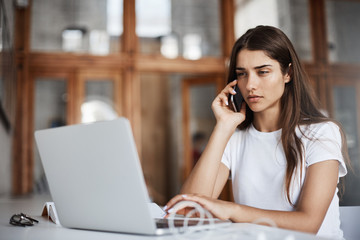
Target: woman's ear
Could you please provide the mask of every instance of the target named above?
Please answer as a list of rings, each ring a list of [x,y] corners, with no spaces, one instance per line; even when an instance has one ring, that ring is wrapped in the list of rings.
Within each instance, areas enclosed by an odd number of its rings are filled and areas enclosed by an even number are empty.
[[[285,75],[285,83],[287,83],[291,81],[292,71],[292,65],[290,62],[289,65],[287,69],[287,71]]]

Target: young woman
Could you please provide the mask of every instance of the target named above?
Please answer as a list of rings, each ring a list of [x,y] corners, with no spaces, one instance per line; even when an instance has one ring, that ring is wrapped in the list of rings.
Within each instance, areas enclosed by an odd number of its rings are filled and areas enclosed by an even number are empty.
[[[192,172],[182,187],[181,193],[169,201],[165,208],[168,212],[177,202],[185,200],[195,201],[208,210],[216,217],[222,219],[229,219],[235,222],[252,222],[262,218],[268,218],[274,221],[278,227],[318,234],[320,236],[342,238],[339,216],[338,182],[347,172],[345,162],[348,160],[344,135],[339,125],[322,114],[317,105],[313,92],[296,53],[290,41],[283,32],[276,28],[267,26],[259,26],[247,31],[234,45],[230,62],[228,84],[211,104],[217,122],[206,148]],[[217,199],[230,175],[232,180],[235,203]],[[240,112],[234,112],[229,106],[228,97],[229,95],[241,94],[244,98]],[[240,94],[234,91],[235,84],[240,88]]]

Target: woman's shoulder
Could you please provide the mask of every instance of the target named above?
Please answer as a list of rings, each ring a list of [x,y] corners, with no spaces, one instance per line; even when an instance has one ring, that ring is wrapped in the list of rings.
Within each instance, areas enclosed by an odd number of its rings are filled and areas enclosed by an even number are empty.
[[[247,127],[242,129],[238,128],[237,127],[234,133],[233,133],[232,137],[238,137],[248,134],[251,129],[252,127],[253,129],[253,125],[252,124]]]
[[[304,135],[305,136],[309,138],[313,138],[317,139],[323,137],[323,136],[332,137],[339,136],[340,134],[340,129],[339,125],[334,122],[330,120],[322,122],[314,123],[300,125],[297,130],[298,134]]]
[[[232,135],[229,140],[230,143],[234,143],[237,144],[242,140],[247,133],[248,132],[248,128],[242,129],[236,128],[236,129]]]
[[[303,130],[308,130],[317,131],[323,129],[339,129],[339,128],[338,124],[333,121],[329,120],[327,121],[319,122],[307,124],[300,125],[300,128]]]
[[[242,137],[243,134],[244,136],[244,134],[246,130],[247,129],[242,129],[236,128],[230,139],[231,140],[237,139]]]

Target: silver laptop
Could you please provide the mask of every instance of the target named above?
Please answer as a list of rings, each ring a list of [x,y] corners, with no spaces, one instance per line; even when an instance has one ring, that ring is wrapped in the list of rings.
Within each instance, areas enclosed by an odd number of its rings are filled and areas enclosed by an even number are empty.
[[[173,233],[173,229],[169,229],[167,220],[160,219],[155,220],[152,216],[149,202],[149,198],[129,121],[125,118],[119,118],[115,120],[67,126],[63,127],[35,131],[35,137],[40,156],[48,182],[52,198],[55,204],[59,219],[62,226],[72,228],[154,235]],[[230,225],[228,221],[216,221],[216,226]],[[178,222],[180,232],[184,230]],[[197,228],[209,228],[203,225]]]

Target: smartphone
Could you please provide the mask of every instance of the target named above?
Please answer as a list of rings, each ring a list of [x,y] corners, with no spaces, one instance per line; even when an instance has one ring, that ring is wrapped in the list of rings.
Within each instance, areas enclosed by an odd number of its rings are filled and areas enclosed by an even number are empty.
[[[234,111],[239,112],[240,112],[241,108],[241,105],[243,100],[243,96],[241,94],[240,90],[236,84],[234,88],[234,89],[236,92],[236,94],[234,95],[230,94],[229,97],[229,102],[231,102],[232,106],[234,110]]]

